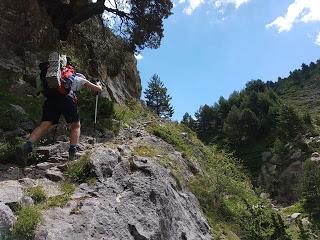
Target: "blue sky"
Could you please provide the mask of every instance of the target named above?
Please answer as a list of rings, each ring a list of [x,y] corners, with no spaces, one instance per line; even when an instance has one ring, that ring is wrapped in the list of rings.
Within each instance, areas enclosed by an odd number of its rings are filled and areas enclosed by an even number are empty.
[[[164,83],[173,99],[172,104],[175,110],[173,120],[180,120],[186,111],[193,115],[201,105],[207,104],[211,105],[218,100],[220,96],[228,97],[235,90],[241,90],[248,80],[257,79],[277,81],[278,76],[286,77],[290,71],[300,67],[302,63],[309,63],[320,58],[320,0],[184,0],[175,0],[173,14],[164,23],[164,36],[160,49],[144,49],[138,59],[138,66],[144,90],[151,76],[156,72]]]

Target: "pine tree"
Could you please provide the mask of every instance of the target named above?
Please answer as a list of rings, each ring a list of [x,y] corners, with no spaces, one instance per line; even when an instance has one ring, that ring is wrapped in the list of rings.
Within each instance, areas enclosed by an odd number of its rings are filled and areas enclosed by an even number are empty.
[[[151,78],[148,84],[148,87],[144,92],[146,100],[146,104],[151,110],[151,111],[155,112],[158,116],[168,118],[172,117],[172,116],[174,112],[173,108],[170,103],[170,102],[173,98],[168,94],[167,93],[167,89],[162,82],[157,74],[154,74]]]
[[[192,117],[188,112],[186,112],[183,117],[182,122],[181,120],[181,124],[183,124],[187,126],[191,129],[194,130],[195,128],[195,124],[196,124],[194,119]]]

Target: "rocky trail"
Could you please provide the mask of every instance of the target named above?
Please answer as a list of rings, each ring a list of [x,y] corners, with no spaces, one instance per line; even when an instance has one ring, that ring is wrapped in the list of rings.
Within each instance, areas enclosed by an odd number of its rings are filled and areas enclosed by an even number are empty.
[[[42,210],[42,216],[35,233],[34,239],[41,240],[75,239],[142,240],[152,239],[175,240],[193,240],[212,239],[209,227],[200,209],[198,201],[185,184],[186,180],[192,176],[197,166],[190,166],[190,162],[186,160],[169,144],[144,130],[144,126],[148,124],[142,122],[133,127],[124,128],[113,140],[107,142],[93,144],[92,137],[82,137],[79,145],[82,149],[81,154],[89,160],[91,175],[97,179],[92,183],[75,183],[75,190],[67,203],[61,207],[50,207]],[[6,233],[16,222],[15,210],[17,206],[34,206],[34,201],[27,192],[28,187],[42,186],[48,198],[63,195],[59,186],[66,180],[64,172],[69,164],[67,160],[68,142],[58,142],[54,145],[42,146],[36,149],[36,155],[41,157],[41,162],[20,168],[12,164],[0,165],[0,233]],[[163,164],[164,155],[181,166],[181,181],[174,175],[169,167]],[[136,150],[142,147],[160,150],[157,155],[148,157],[139,156]]]

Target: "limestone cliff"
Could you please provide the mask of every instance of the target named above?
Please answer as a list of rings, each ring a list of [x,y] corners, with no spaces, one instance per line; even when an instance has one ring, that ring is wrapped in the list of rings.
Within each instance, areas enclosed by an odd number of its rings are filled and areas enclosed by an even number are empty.
[[[139,98],[141,91],[141,81],[136,66],[136,60],[132,53],[126,51],[126,47],[123,41],[114,36],[109,30],[103,27],[103,21],[98,17],[94,18],[74,27],[66,42],[58,40],[58,35],[45,11],[39,4],[37,0],[28,0],[24,1],[14,0],[12,1],[0,1],[0,76],[1,81],[9,80],[13,83],[17,81],[26,82],[32,85],[38,70],[38,63],[47,59],[49,53],[54,50],[67,54],[71,57],[76,67],[77,71],[84,73],[89,79],[98,79],[102,81],[105,88],[103,95],[117,102],[123,102],[128,98]],[[21,94],[29,94],[33,92],[27,88],[23,88],[25,92],[18,92]]]

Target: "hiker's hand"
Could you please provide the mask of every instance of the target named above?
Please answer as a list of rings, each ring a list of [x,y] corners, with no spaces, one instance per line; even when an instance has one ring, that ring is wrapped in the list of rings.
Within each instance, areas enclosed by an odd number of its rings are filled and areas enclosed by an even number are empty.
[[[100,89],[100,93],[102,90],[102,85],[100,81],[99,81],[95,84],[99,87],[100,87],[101,91]]]

